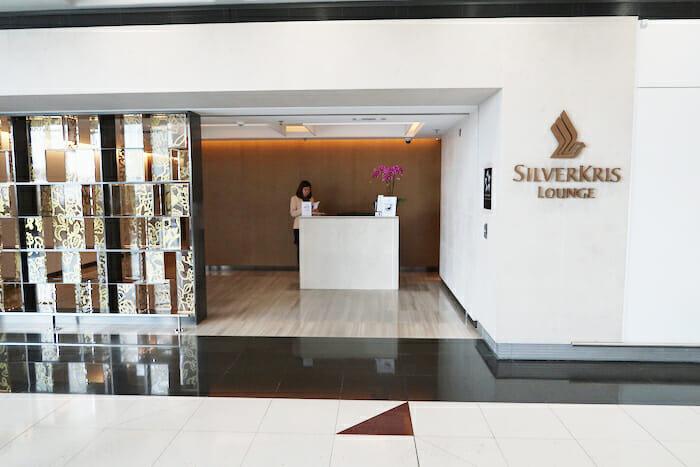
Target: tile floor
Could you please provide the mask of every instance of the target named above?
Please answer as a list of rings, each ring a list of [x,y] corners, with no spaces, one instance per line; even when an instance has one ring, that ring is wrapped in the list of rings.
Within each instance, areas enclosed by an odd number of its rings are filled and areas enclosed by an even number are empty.
[[[298,271],[221,271],[207,273],[207,318],[197,326],[185,325],[187,335],[224,336],[395,338],[475,339],[481,337],[473,325],[469,323],[463,310],[436,273],[404,272],[400,273],[400,289],[393,290],[300,290]],[[108,333],[133,334],[143,332],[144,322],[118,323],[113,315],[109,324],[98,324],[95,320],[78,325],[73,317],[58,314],[57,323],[61,333]],[[50,317],[32,316],[33,322],[4,319],[0,314],[0,331],[41,333],[52,327]],[[165,319],[161,314],[157,321],[150,320],[147,325],[150,333],[162,335],[174,334],[177,323],[176,319]]]
[[[414,436],[340,435],[336,433],[400,405],[403,401],[373,401],[294,399],[62,395],[54,394],[0,394],[0,466],[215,466],[397,466],[446,467],[457,466],[700,466],[700,407],[683,406],[479,403],[467,402],[409,402]]]

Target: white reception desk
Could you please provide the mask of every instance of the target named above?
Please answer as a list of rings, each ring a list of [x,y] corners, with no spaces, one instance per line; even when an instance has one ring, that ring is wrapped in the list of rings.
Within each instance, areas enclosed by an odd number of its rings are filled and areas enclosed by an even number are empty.
[[[300,218],[300,289],[398,289],[399,263],[399,217],[349,216],[314,216]]]

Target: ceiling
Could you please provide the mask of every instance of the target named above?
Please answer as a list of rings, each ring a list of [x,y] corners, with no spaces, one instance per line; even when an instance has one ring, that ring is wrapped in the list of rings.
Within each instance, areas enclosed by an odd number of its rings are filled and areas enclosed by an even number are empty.
[[[202,6],[248,4],[265,3],[298,3],[294,0],[152,0],[148,1],[140,0],[0,0],[0,11],[4,12],[17,11],[41,11],[64,10],[119,8],[131,7],[132,8],[161,6],[161,7],[184,6]],[[338,0],[323,0],[326,1],[340,1]]]
[[[134,93],[106,94],[80,94],[0,96],[0,113],[8,115],[180,111],[189,110],[202,115],[202,138],[207,139],[277,139],[416,138],[440,137],[460,120],[477,109],[479,103],[494,93],[496,89],[367,89],[363,90],[304,90],[282,91]]]
[[[464,106],[456,106],[452,108],[411,108],[399,107],[388,109],[378,113],[375,108],[354,108],[352,112],[337,113],[345,109],[336,109],[331,113],[323,113],[316,111],[278,113],[267,111],[266,115],[252,115],[241,112],[237,114],[202,114],[202,139],[312,139],[393,138],[402,139],[442,137],[445,133],[473,110]],[[297,109],[283,109],[288,111]]]
[[[376,107],[375,113],[387,113],[381,108],[439,106],[476,106],[498,90],[494,88],[433,88],[429,89],[375,89],[256,91],[183,92],[135,92],[88,94],[66,93],[59,94],[27,95],[21,92],[17,95],[0,95],[0,112],[4,114],[83,113],[93,112],[100,113],[138,111],[146,109],[154,111],[168,111],[191,110],[203,114],[241,114],[230,109],[243,108],[248,115],[266,115],[271,108],[300,108],[315,109],[315,113],[345,113],[353,109],[352,113],[358,113],[358,107]],[[282,109],[274,112],[278,114],[292,113]]]
[[[202,115],[202,138],[207,139],[282,139],[407,138],[427,138],[440,137],[467,115],[476,111],[478,104],[498,90],[492,88],[476,89],[433,88],[429,89],[298,90],[277,91],[195,92],[92,94],[14,95],[0,95],[0,115],[28,115],[179,111],[189,110]]]

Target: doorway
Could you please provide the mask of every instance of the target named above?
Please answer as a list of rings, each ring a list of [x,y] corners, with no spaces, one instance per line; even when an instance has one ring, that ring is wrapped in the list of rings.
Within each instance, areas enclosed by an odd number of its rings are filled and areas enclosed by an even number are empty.
[[[464,313],[441,281],[438,274],[440,233],[441,131],[450,129],[465,113],[408,114],[397,111],[385,114],[265,115],[203,116],[203,170],[208,296],[208,319],[197,327],[197,333],[235,335],[345,337],[471,337],[475,335],[465,324]],[[374,215],[374,202],[387,188],[380,178],[372,178],[374,169],[382,165],[402,167],[404,174],[395,184],[400,222],[400,285],[398,291],[366,290],[300,290],[296,249],[293,240],[290,200],[301,180],[309,180],[321,212],[327,215]]]

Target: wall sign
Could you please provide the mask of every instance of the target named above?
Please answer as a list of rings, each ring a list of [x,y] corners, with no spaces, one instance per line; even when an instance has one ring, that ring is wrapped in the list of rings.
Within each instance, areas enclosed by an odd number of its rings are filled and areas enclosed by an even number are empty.
[[[530,167],[524,164],[516,164],[514,168],[513,182],[524,182],[541,183],[537,188],[537,197],[547,199],[565,199],[570,198],[591,199],[596,197],[596,189],[592,186],[580,186],[572,187],[561,184],[574,183],[616,183],[622,180],[621,167],[597,167],[589,165],[584,165],[561,167]],[[564,110],[552,125],[551,130],[559,144],[549,158],[555,159],[573,159],[579,156],[586,144],[578,140],[578,132]]]
[[[484,209],[491,209],[491,203],[492,181],[492,168],[484,168],[483,195]]]

